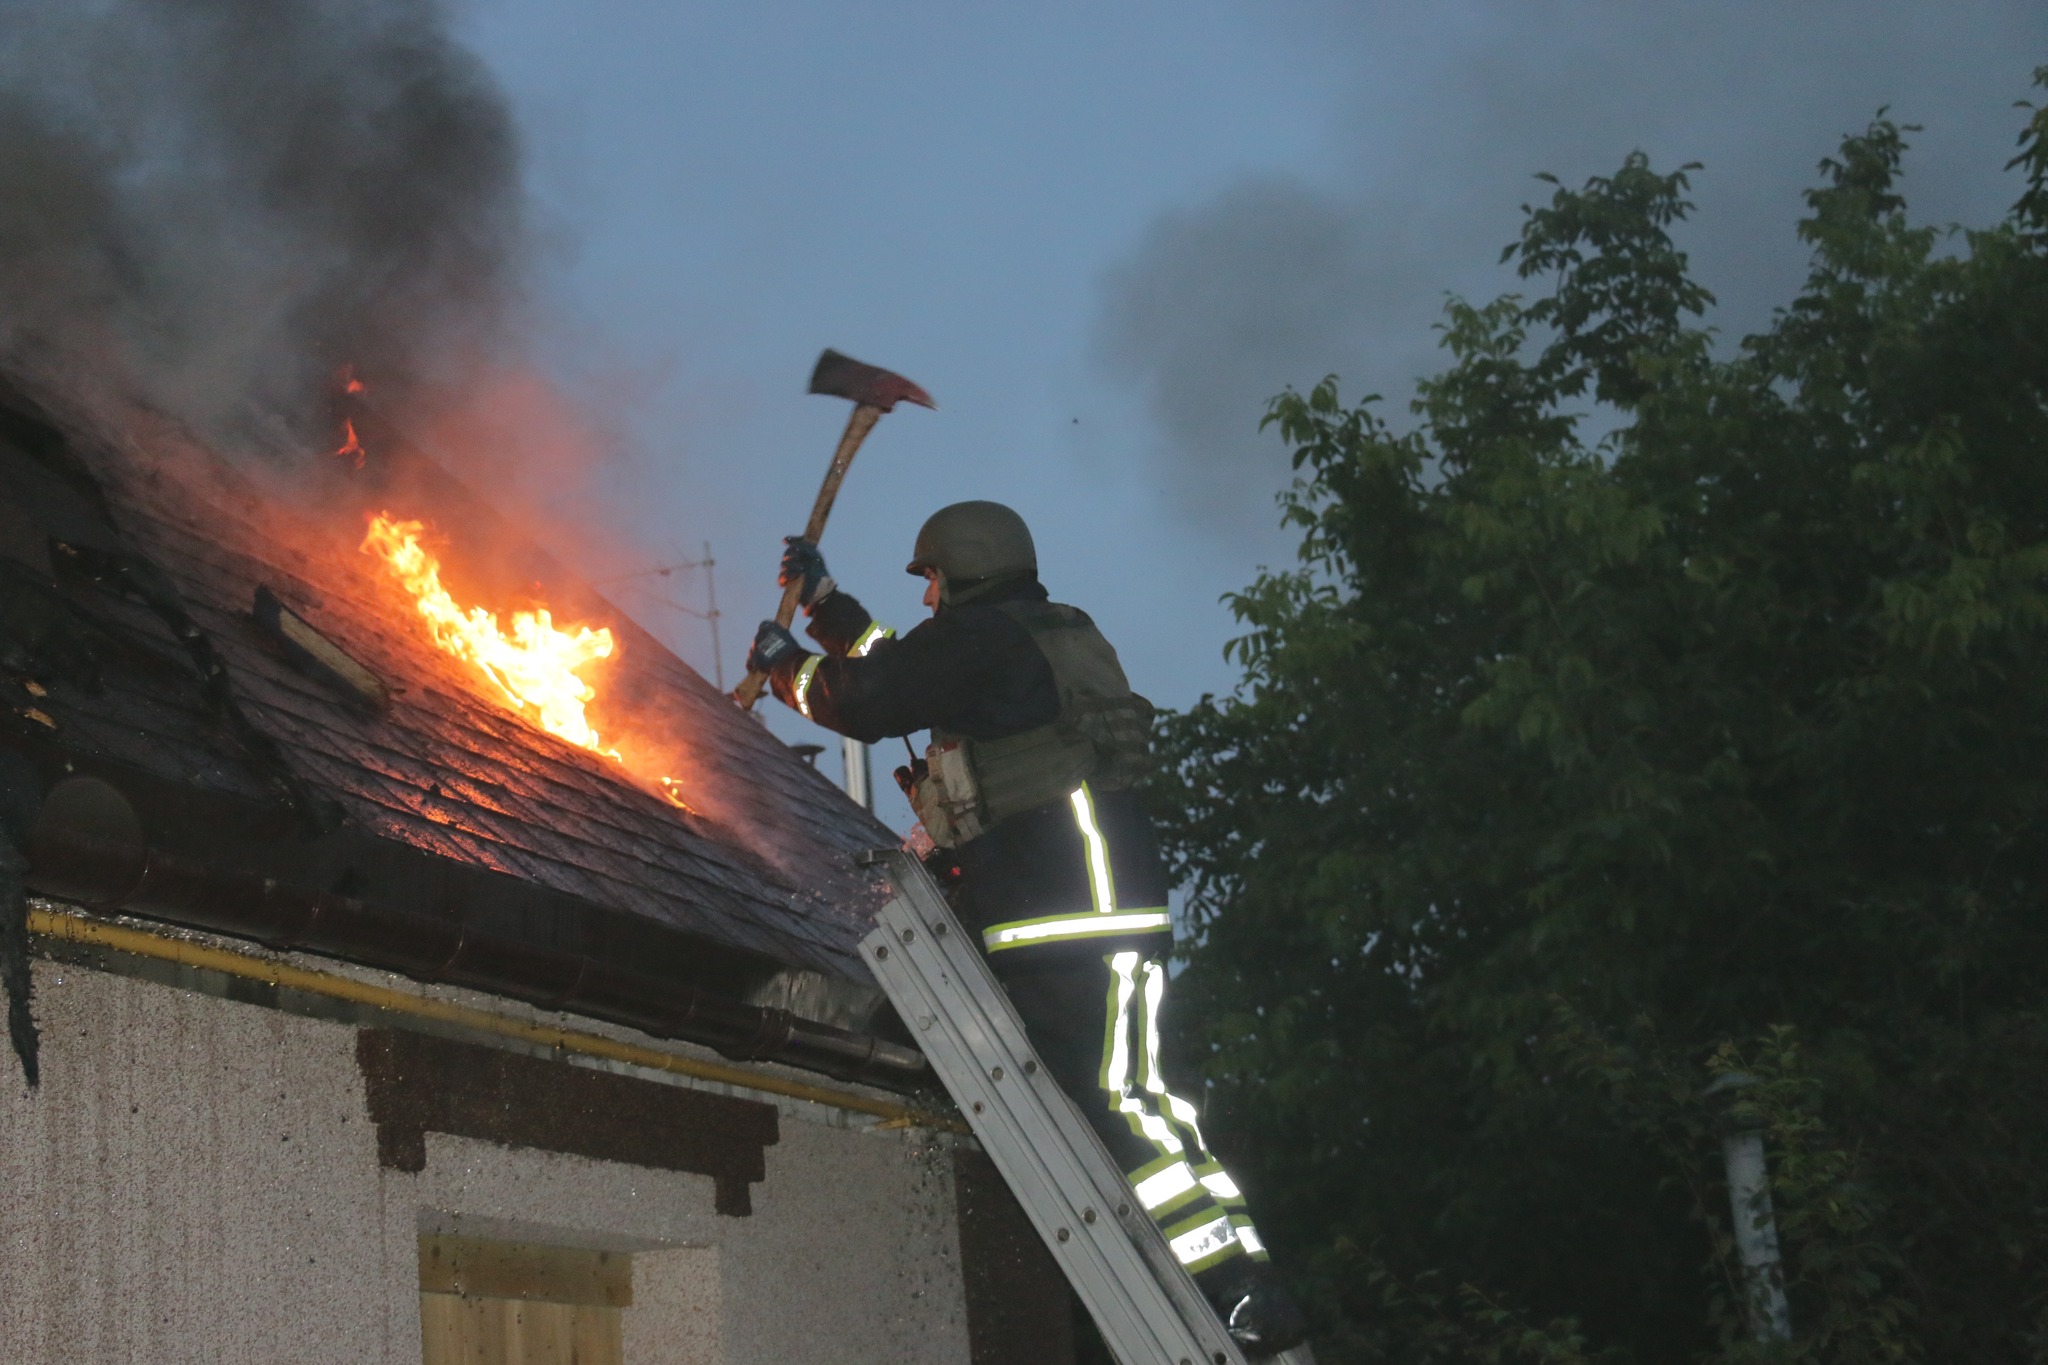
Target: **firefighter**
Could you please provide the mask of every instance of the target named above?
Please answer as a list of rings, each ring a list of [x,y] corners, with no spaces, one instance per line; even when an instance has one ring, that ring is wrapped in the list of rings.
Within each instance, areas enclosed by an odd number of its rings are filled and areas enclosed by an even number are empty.
[[[1238,1188],[1204,1144],[1195,1106],[1169,1089],[1159,1070],[1159,1019],[1172,940],[1167,905],[1169,881],[1148,819],[1131,788],[1149,763],[1150,704],[1130,690],[1114,650],[1082,610],[1052,602],[1038,580],[1034,543],[1021,516],[998,503],[969,500],[936,511],[919,531],[907,571],[928,580],[923,600],[933,616],[899,639],[834,583],[815,544],[788,537],[780,581],[797,585],[817,655],[773,622],[762,622],[748,659],[782,701],[825,728],[867,742],[929,730],[927,756],[897,773],[934,848],[928,858],[969,932],[976,932],[1047,1068],[1097,1129],[1174,1250],[1249,1355],[1271,1356],[1303,1341],[1302,1316],[1273,1274]]]

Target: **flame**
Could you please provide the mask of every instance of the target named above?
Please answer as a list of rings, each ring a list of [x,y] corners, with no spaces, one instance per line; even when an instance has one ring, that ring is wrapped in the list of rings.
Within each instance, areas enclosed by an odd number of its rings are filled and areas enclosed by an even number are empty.
[[[361,443],[351,420],[344,419],[345,438],[342,444],[334,453],[337,457],[352,457],[354,469],[363,469],[366,459],[366,451]]]
[[[597,693],[579,672],[612,654],[615,642],[609,629],[578,626],[569,632],[556,628],[546,607],[513,613],[509,633],[495,614],[480,605],[462,609],[441,583],[439,559],[421,543],[422,522],[397,520],[387,512],[372,516],[361,550],[381,558],[409,593],[439,648],[476,666],[511,707],[541,727],[573,744],[619,760],[618,750],[605,747],[585,716],[585,706]]]

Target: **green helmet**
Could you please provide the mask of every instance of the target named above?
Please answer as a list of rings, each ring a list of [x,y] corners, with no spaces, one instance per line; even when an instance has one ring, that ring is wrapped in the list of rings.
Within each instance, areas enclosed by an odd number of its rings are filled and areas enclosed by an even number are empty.
[[[956,503],[941,509],[928,518],[918,533],[907,572],[919,576],[929,568],[941,574],[951,601],[960,601],[959,591],[989,580],[1036,572],[1037,562],[1032,537],[1022,518],[1012,509],[996,502],[976,500]]]

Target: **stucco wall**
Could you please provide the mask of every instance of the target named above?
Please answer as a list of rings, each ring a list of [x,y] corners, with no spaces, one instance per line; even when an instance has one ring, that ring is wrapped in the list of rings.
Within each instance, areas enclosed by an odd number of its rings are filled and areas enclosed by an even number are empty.
[[[785,1113],[749,1218],[714,1215],[711,1179],[429,1134],[425,1170],[410,1175],[379,1167],[350,1026],[67,965],[37,962],[37,1008],[44,1036],[42,1089],[28,1093],[8,1057],[0,1087],[0,1360],[13,1365],[131,1361],[133,1365],[418,1362],[416,1236],[426,1230],[634,1251],[636,1305],[625,1314],[628,1365],[800,1365],[865,1361],[965,1365],[968,1355],[949,1160],[918,1134],[822,1126]]]

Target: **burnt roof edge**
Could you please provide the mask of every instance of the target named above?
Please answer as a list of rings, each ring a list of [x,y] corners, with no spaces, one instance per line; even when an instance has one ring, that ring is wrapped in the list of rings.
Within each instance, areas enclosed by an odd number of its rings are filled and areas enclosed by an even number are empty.
[[[757,952],[705,940],[685,930],[347,830],[310,842],[289,837],[290,813],[188,788],[23,737],[0,737],[0,819],[28,855],[27,889],[96,910],[118,911],[397,971],[415,979],[472,987],[531,1004],[627,1025],[656,1036],[705,1044],[734,1059],[779,1061],[845,1079],[905,1089],[927,1078],[923,1056],[911,1047],[782,1007],[860,988]],[[352,871],[368,854],[388,862],[375,882],[421,892],[409,898],[321,889],[337,860]],[[205,827],[238,827],[246,837],[200,837]],[[849,1022],[894,1018],[884,1003]],[[524,902],[507,912],[497,903],[513,892]]]

